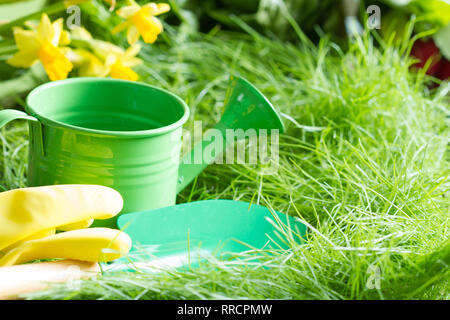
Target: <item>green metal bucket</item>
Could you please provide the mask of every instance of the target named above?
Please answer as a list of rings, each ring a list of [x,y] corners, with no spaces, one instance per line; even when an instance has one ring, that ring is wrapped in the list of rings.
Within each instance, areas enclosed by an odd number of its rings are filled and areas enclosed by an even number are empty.
[[[111,187],[120,192],[124,199],[123,212],[133,212],[154,209],[175,204],[176,194],[203,170],[209,163],[180,165],[182,127],[189,117],[189,109],[183,100],[168,91],[146,84],[106,78],[74,78],[45,84],[33,90],[27,97],[26,113],[16,110],[0,110],[0,127],[15,119],[29,119],[30,136],[28,174],[28,186],[35,186],[59,184],[96,184]],[[224,115],[225,123],[218,123],[219,127],[233,128],[233,124],[248,123],[245,118],[249,118],[252,127],[283,130],[282,124],[273,108],[264,96],[246,81],[239,78],[234,78],[235,83],[234,87],[243,92],[232,92],[230,101]],[[96,225],[116,226],[115,219],[105,222],[96,222]],[[240,120],[233,121],[233,115]]]

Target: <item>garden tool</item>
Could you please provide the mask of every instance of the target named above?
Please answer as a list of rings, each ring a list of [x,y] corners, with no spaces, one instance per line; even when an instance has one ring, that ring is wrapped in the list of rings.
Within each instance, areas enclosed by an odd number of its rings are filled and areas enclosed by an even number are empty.
[[[11,190],[0,193],[0,252],[5,252],[24,245],[33,240],[48,236],[52,237],[57,229],[68,230],[81,227],[87,227],[93,218],[101,219],[110,218],[119,213],[122,208],[123,202],[122,198],[118,192],[108,187],[89,185],[55,185]]]
[[[189,108],[182,99],[167,91],[147,84],[108,78],[73,78],[65,80],[50,82],[36,88],[27,97],[26,113],[15,110],[0,110],[0,126],[14,119],[26,119],[29,123],[30,133],[28,173],[28,185],[33,186],[60,184],[91,184],[108,186],[118,191],[124,199],[123,212],[136,212],[174,205],[177,193],[189,184],[213,159],[201,159],[195,165],[184,160],[180,161],[182,126],[189,118]],[[242,78],[232,77],[224,114],[216,128],[223,132],[227,129],[254,129],[256,135],[262,129],[283,131],[283,125],[276,111],[267,99],[252,85]],[[186,159],[211,143],[208,136],[205,141],[198,144]],[[116,226],[114,218],[105,222],[95,221],[94,226]],[[226,141],[221,150],[214,150],[217,156],[231,141]]]
[[[140,263],[144,266],[180,266],[192,263],[195,259],[209,255],[217,255],[223,253],[236,253],[252,249],[287,249],[289,245],[288,241],[301,243],[306,233],[306,227],[296,218],[269,209],[263,206],[232,200],[205,200],[177,205],[143,212],[124,214],[117,219],[119,228],[129,234],[133,242],[133,249],[129,256],[139,264],[140,256],[146,257],[145,262]]]
[[[0,267],[0,299],[6,299],[17,298],[18,295],[29,293],[46,289],[49,283],[64,283],[90,277],[100,275],[100,268],[97,262],[89,262],[69,260],[60,260],[62,261],[45,262],[13,266],[9,267]]]

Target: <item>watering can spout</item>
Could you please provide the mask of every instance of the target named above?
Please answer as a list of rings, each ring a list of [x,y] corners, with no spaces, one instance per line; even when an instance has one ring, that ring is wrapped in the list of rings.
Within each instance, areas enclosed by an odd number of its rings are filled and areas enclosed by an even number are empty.
[[[239,77],[231,77],[231,82],[224,105],[224,112],[220,121],[216,124],[214,128],[220,131],[223,137],[222,150],[215,150],[215,154],[218,155],[224,151],[227,145],[234,143],[234,137],[232,141],[226,139],[227,135],[226,130],[238,130],[249,131],[250,128],[257,136],[262,129],[269,134],[274,130],[278,133],[284,133],[284,126],[278,113],[268,99],[255,87],[249,82],[243,78]],[[197,158],[195,155],[202,154],[205,149],[215,141],[211,136],[206,135],[203,140],[194,146],[194,148],[183,157],[180,163],[177,187],[177,193],[184,189],[188,185],[211,163],[214,161],[214,158],[201,156]]]
[[[249,82],[243,78],[237,77],[231,77],[231,84],[227,93],[227,97],[225,102],[224,113],[220,121],[220,123],[226,126],[227,128],[236,130],[241,129],[245,130],[252,129],[258,130],[263,129],[269,130],[274,129],[279,130],[279,134],[284,132],[284,126],[278,113],[268,99],[255,87]]]

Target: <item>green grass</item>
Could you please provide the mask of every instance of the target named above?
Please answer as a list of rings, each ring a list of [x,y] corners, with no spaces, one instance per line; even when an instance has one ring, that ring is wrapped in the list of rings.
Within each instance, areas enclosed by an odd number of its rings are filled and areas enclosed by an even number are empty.
[[[146,47],[141,56],[146,62],[140,69],[141,80],[174,91],[186,100],[193,112],[187,128],[200,118],[210,125],[219,120],[229,74],[238,74],[247,78],[265,93],[283,115],[287,130],[280,140],[280,167],[277,174],[263,176],[259,166],[229,165],[212,165],[196,181],[179,195],[178,202],[222,198],[256,202],[299,217],[311,228],[306,243],[299,246],[286,232],[281,234],[291,249],[280,252],[257,250],[241,254],[239,262],[212,260],[192,269],[181,271],[168,271],[155,274],[135,273],[106,273],[100,278],[81,281],[78,290],[61,284],[28,297],[46,299],[208,299],[212,298],[291,299],[450,299],[449,185],[448,128],[448,81],[436,91],[427,90],[423,73],[415,74],[409,71],[410,61],[404,58],[405,49],[384,45],[376,46],[370,35],[353,41],[345,52],[324,38],[316,45],[309,43],[297,29],[300,44],[290,44],[263,37],[250,30],[245,34],[214,30],[209,34],[191,33],[183,34],[177,29],[168,28],[163,45]],[[2,132],[1,183],[6,189],[24,186],[26,171],[27,128],[22,124],[14,124]],[[380,289],[374,289],[367,285],[374,273],[374,267],[380,271]]]

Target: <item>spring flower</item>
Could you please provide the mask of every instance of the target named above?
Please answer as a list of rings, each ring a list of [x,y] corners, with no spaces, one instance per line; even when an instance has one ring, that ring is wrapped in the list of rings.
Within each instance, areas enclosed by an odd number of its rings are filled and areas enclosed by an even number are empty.
[[[133,45],[126,50],[119,47],[108,42],[99,40],[93,38],[88,31],[81,27],[77,27],[72,30],[72,36],[76,39],[81,39],[87,42],[94,52],[92,53],[84,49],[76,49],[72,50],[70,56],[73,63],[79,68],[78,72],[80,76],[88,76],[101,77],[110,76],[116,78],[134,81],[138,80],[138,74],[131,69],[143,61],[135,57],[141,49],[140,45]]]
[[[141,63],[141,60],[135,57],[141,49],[141,46],[137,44],[133,45],[126,50],[112,45],[109,43],[102,43],[104,48],[109,47],[109,51],[106,55],[105,61],[105,65],[109,71],[109,75],[113,78],[124,79],[126,80],[137,81],[139,77],[137,73],[133,71],[132,67],[137,65]]]
[[[21,28],[14,28],[13,33],[19,51],[12,56],[6,63],[16,67],[28,68],[38,61],[41,61],[47,74],[51,80],[59,80],[67,78],[68,74],[72,69],[73,65],[65,55],[66,49],[58,46],[64,45],[69,42],[67,35],[63,30],[63,20],[59,19],[52,23],[47,15],[43,14],[39,25],[29,30],[25,30]]]
[[[156,40],[158,35],[163,31],[163,27],[160,21],[155,16],[162,14],[170,10],[170,6],[165,3],[149,3],[141,7],[137,3],[132,0],[130,0],[131,5],[123,7],[117,11],[118,15],[127,20],[114,28],[113,27],[112,34],[115,34],[127,28],[127,39],[130,44],[134,44],[141,35],[145,43],[154,43]]]
[[[93,40],[93,38],[89,31],[88,32],[85,28],[78,26],[72,26],[70,33],[71,33],[72,37],[84,40],[89,41]]]
[[[98,57],[94,54],[84,49],[75,49],[71,50],[68,56],[71,61],[78,70],[78,76],[85,77],[105,77],[108,75],[109,71],[107,67],[103,61]]]

